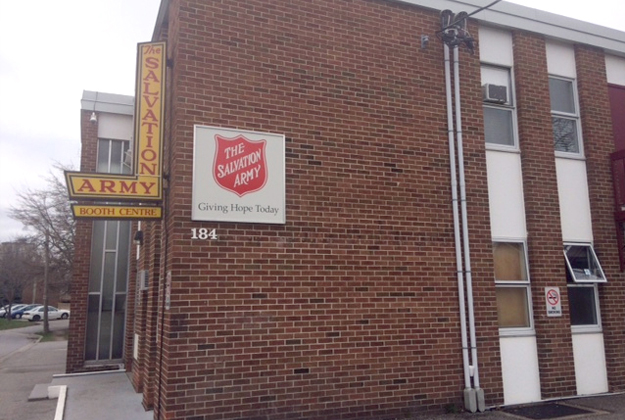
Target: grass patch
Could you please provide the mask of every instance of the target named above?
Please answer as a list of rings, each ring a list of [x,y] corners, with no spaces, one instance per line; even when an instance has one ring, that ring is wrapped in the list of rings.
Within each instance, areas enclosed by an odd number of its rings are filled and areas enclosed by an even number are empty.
[[[42,337],[43,338],[39,341],[41,342],[62,341],[64,341],[68,339],[68,332],[67,330],[64,330],[60,331],[52,331],[46,334],[42,333],[38,333],[37,335],[41,335]]]
[[[42,338],[40,341],[40,342],[44,342],[57,341],[53,332],[50,332],[46,334],[40,333],[42,334],[36,334],[42,336]]]
[[[30,323],[17,320],[9,320],[5,318],[0,318],[0,331],[3,330],[7,330],[12,329],[21,328],[29,326],[29,324]]]

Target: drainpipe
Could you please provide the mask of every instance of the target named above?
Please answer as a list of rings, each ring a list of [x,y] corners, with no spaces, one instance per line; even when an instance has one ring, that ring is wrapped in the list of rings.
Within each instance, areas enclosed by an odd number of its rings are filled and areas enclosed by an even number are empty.
[[[474,306],[469,238],[468,231],[465,176],[464,165],[462,127],[461,117],[460,90],[459,63],[458,56],[458,47],[454,46],[453,50],[454,66],[454,96],[456,115],[456,137],[458,153],[458,166],[460,189],[460,193],[464,260],[467,292],[467,301],[469,321],[469,328],[471,348],[471,356],[474,390],[477,401],[477,407],[480,412],[485,411],[485,404],[484,391],[480,388],[476,339],[475,329]]]
[[[460,227],[458,204],[458,191],[456,167],[455,145],[452,98],[450,67],[451,67],[449,46],[444,43],[445,74],[446,94],[448,137],[449,147],[453,219],[454,227],[455,253],[456,259],[458,291],[459,295],[459,306],[461,330],[461,336],[463,367],[465,385],[464,394],[464,405],[466,410],[472,412],[477,412],[475,393],[471,386],[469,355],[468,346],[466,312],[465,304],[464,283],[461,246]]]

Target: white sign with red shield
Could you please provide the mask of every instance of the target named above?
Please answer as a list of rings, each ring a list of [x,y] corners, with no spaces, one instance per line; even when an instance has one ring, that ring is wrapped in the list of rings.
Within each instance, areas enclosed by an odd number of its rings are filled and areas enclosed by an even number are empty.
[[[280,224],[285,224],[285,140],[284,135],[196,125],[194,131],[193,183],[192,192],[192,220]]]
[[[547,317],[558,317],[562,316],[561,298],[560,291],[560,287],[545,287],[545,293],[547,312]]]

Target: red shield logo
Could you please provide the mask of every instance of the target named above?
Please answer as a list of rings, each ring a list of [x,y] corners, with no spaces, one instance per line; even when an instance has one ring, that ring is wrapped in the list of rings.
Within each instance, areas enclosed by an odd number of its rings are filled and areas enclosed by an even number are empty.
[[[261,190],[265,185],[267,181],[266,147],[267,140],[252,141],[239,134],[236,138],[226,138],[216,134],[215,138],[216,142],[215,156],[213,164],[213,176],[216,183],[221,187],[236,194],[241,197],[246,194]]]

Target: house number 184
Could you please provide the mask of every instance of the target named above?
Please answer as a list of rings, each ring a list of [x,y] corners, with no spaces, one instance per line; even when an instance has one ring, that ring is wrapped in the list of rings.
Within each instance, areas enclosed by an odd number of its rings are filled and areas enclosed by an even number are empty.
[[[216,229],[209,230],[205,228],[192,228],[191,231],[192,231],[192,235],[191,239],[195,240],[199,239],[200,240],[206,240],[208,239],[215,240],[218,238],[216,233]]]

